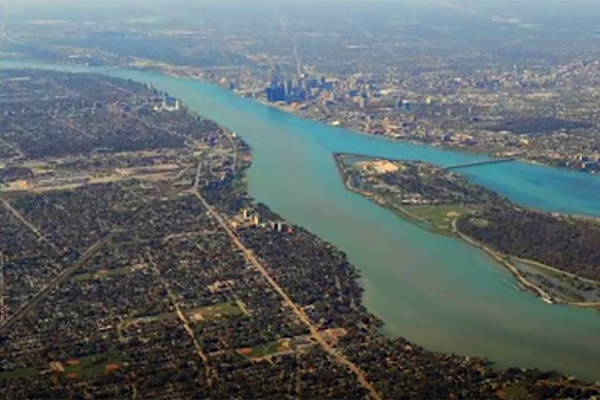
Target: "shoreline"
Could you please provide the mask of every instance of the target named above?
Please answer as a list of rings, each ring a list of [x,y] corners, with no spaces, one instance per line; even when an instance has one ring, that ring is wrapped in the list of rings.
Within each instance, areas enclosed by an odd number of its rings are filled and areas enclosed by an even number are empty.
[[[454,219],[452,223],[452,229],[453,233],[466,242],[482,250],[492,257],[499,264],[505,267],[517,280],[521,284],[526,288],[536,292],[538,296],[545,302],[549,304],[559,303],[550,295],[547,292],[524,277],[520,272],[513,264],[506,260],[506,256],[479,242],[460,232],[456,226],[456,219]],[[567,304],[566,302],[561,304]]]
[[[437,143],[429,143],[413,139],[405,138],[400,138],[366,132],[351,127],[347,127],[340,125],[334,125],[333,122],[326,120],[321,120],[302,115],[294,108],[290,105],[282,105],[274,103],[270,103],[266,100],[252,97],[244,97],[245,98],[255,101],[263,105],[316,123],[320,123],[332,127],[344,129],[356,134],[363,135],[368,137],[377,138],[394,142],[402,142],[420,146],[426,146],[447,151],[464,153],[476,156],[483,156],[491,159],[511,157],[513,161],[543,167],[583,173],[594,176],[600,174],[591,172],[553,165],[548,163],[545,163],[532,159],[525,158],[518,155],[494,155],[499,152],[491,152],[484,150],[459,146],[449,146]],[[220,86],[218,83],[204,80],[192,75],[183,75],[165,72],[165,74],[177,77],[189,78],[203,82]],[[242,97],[240,94],[234,91],[233,93],[237,96]]]
[[[470,244],[486,252],[498,263],[504,267],[524,286],[535,292],[544,301],[550,304],[557,304],[568,305],[581,308],[594,308],[600,312],[600,302],[574,302],[558,301],[551,296],[542,289],[525,278],[515,266],[504,260],[506,256],[472,239],[456,230],[448,231]],[[383,135],[377,135],[340,126],[331,125],[325,121],[318,120],[301,115],[290,107],[268,102],[262,99],[251,97],[250,99],[273,109],[294,115],[300,118],[334,127],[340,127],[356,134],[397,142],[404,142],[419,146],[428,146],[445,151],[466,153],[494,158],[490,153],[478,152],[467,148],[438,145],[415,140],[394,138]],[[221,87],[218,83],[204,79],[185,71],[178,71],[181,67],[167,65],[161,66],[152,65],[148,66],[130,65],[112,65],[105,67],[120,69],[125,68],[134,70],[155,72],[177,78],[190,79],[216,86]],[[352,187],[347,181],[343,178],[345,188],[389,210],[398,212],[413,221],[417,221],[429,227],[436,228],[428,221],[411,213],[405,208],[378,202],[372,195],[360,191]],[[597,281],[589,280],[534,261],[511,256],[523,263],[528,264],[576,279],[591,283],[598,283]],[[515,156],[514,161],[543,167],[576,172],[585,172],[562,167],[559,167]],[[580,215],[560,214],[568,216],[600,221],[600,218]],[[344,178],[344,174],[338,163],[338,157],[342,154],[334,154],[339,173]],[[53,64],[58,67],[63,66],[78,66],[86,68],[91,66],[74,64]],[[385,159],[397,162],[397,159],[378,157],[380,159]],[[27,60],[17,60],[6,60],[8,61],[27,62]],[[446,230],[442,232],[435,230],[435,234],[444,234]],[[231,92],[238,97],[242,97],[238,92]],[[365,156],[360,154],[344,154],[346,155]],[[589,172],[588,175],[598,175]],[[36,69],[33,67],[23,67],[25,68]]]
[[[332,127],[341,128],[360,135],[387,140],[394,142],[402,142],[420,146],[427,146],[446,151],[463,153],[482,156],[492,159],[506,157],[512,157],[514,161],[541,167],[584,173],[588,175],[596,175],[600,176],[598,173],[590,172],[553,165],[535,160],[521,157],[517,155],[513,156],[495,156],[493,152],[489,152],[485,150],[480,150],[458,146],[445,146],[441,144],[433,143],[428,143],[414,139],[398,138],[370,133],[339,125],[334,125],[329,121],[312,118],[302,115],[290,106],[285,106],[274,103],[270,103],[263,99],[252,97],[244,97],[276,110],[291,114],[300,118],[308,120],[312,122],[319,123]],[[208,80],[204,80],[189,73],[183,72],[175,72],[171,70],[167,70],[152,66],[146,67],[133,66],[129,68],[144,70],[149,69],[174,77],[191,79],[210,84],[222,87],[219,83]],[[232,91],[236,96],[243,97],[236,91]],[[168,66],[172,69],[179,68],[175,66]]]
[[[357,282],[359,282],[359,284],[363,283],[361,278],[359,278],[358,277]],[[365,282],[365,285],[368,285],[368,282]],[[251,151],[252,151],[251,147],[250,150]],[[410,213],[407,214],[410,215]],[[362,300],[362,295],[361,298]],[[493,361],[492,364],[493,366]],[[185,104],[184,105],[185,107]]]
[[[428,143],[413,139],[398,138],[370,133],[339,125],[332,125],[332,123],[325,120],[320,120],[302,115],[293,109],[257,98],[253,97],[243,97],[237,91],[232,91],[235,96],[252,100],[266,106],[295,116],[312,122],[319,123],[332,127],[336,127],[344,129],[356,134],[387,140],[394,142],[402,142],[420,146],[427,146],[446,151],[464,153],[482,156],[492,159],[503,157],[501,156],[495,156],[491,153],[487,151],[468,148],[457,146],[445,146],[441,144],[433,143]],[[102,65],[98,67],[121,69],[126,69],[155,72],[168,76],[177,78],[190,79],[224,88],[215,81],[200,78],[199,76],[187,71],[180,71],[181,67],[167,64],[161,65],[147,65],[141,66],[134,63],[123,65]],[[600,173],[588,172],[580,170],[557,166],[517,156],[510,156],[517,162],[548,168],[555,168],[561,170],[583,173],[594,176],[600,176]],[[91,66],[79,64],[58,64],[57,62],[56,67],[66,66],[65,67],[73,66],[86,68],[90,68]],[[28,62],[28,60],[17,59],[6,60],[17,62]],[[43,60],[32,61],[46,63]]]
[[[531,292],[547,304],[554,304],[563,305],[587,309],[597,309],[600,313],[600,301],[582,302],[559,300],[552,296],[541,287],[532,282],[522,275],[519,269],[508,260],[508,257],[512,257],[521,262],[549,270],[553,272],[591,283],[597,284],[599,282],[577,276],[553,267],[547,266],[534,260],[530,260],[508,255],[501,253],[482,243],[460,232],[456,226],[456,219],[452,219],[452,228],[448,233],[483,251],[494,259],[496,263],[508,270],[523,288]],[[418,226],[421,228],[426,228],[431,227],[433,232],[442,235],[447,232],[441,228],[435,229],[436,227],[427,220],[412,213],[405,207],[392,204],[379,202],[371,193],[364,192],[352,186],[344,170],[343,156],[356,156],[360,157],[363,155],[357,154],[334,154],[334,158],[338,172],[342,178],[344,185],[346,189],[367,199],[377,205],[392,211],[397,211],[412,222],[418,222],[427,226]],[[379,156],[378,159],[385,159]]]

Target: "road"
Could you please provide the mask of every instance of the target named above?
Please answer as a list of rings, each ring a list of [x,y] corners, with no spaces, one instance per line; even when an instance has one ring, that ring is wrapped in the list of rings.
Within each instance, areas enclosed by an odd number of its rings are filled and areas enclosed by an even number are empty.
[[[194,187],[194,194],[200,200],[203,205],[230,237],[235,246],[243,253],[245,257],[263,276],[274,290],[281,296],[284,301],[292,310],[296,315],[300,321],[308,327],[312,337],[337,363],[346,367],[355,374],[360,384],[369,391],[371,397],[376,400],[382,400],[381,396],[367,379],[363,371],[356,365],[335,349],[326,341],[301,308],[293,302],[287,294],[271,276],[254,255],[252,251],[246,247],[232,230],[221,214],[208,204],[208,202],[203,198],[198,190],[198,181],[200,173],[201,164],[199,164],[197,169],[196,180]]]
[[[6,317],[5,302],[5,293],[4,270],[4,256],[2,252],[0,252],[0,323],[4,321]]]
[[[22,216],[17,210],[12,207],[8,201],[2,200],[4,207],[16,217],[19,221],[25,225],[32,231],[42,240],[48,244],[56,253],[60,255],[61,253],[54,244],[47,239],[45,235],[44,235],[33,225]]]
[[[0,334],[29,312],[32,311],[38,302],[44,299],[51,291],[53,289],[66,279],[74,272],[89,261],[112,237],[113,233],[110,233],[90,247],[75,263],[63,270],[51,280],[29,300],[16,311],[0,323]]]
[[[165,289],[171,303],[175,309],[176,314],[181,322],[185,330],[188,334],[195,348],[197,354],[202,360],[204,364],[206,376],[210,381],[211,374],[211,370],[209,365],[209,361],[198,341],[193,330],[190,325],[188,319],[182,311],[178,302],[170,287],[169,283],[165,280],[149,252],[147,256],[152,267],[155,273]]]
[[[297,47],[297,43],[295,39],[288,34],[286,26],[284,16],[280,15],[273,1],[271,1],[271,5],[273,12],[278,20],[283,34],[285,38],[291,41],[293,48],[294,57],[295,57],[297,73],[298,77],[302,77],[303,73],[302,70],[302,66]]]

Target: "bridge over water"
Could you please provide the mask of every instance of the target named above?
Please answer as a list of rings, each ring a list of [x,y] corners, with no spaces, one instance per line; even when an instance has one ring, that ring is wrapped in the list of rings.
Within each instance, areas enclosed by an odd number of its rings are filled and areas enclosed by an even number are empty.
[[[442,168],[444,170],[450,170],[466,168],[474,167],[492,164],[504,163],[511,162],[517,159],[513,157],[509,157],[507,158],[499,158],[495,159],[476,162],[460,164],[453,165]]]

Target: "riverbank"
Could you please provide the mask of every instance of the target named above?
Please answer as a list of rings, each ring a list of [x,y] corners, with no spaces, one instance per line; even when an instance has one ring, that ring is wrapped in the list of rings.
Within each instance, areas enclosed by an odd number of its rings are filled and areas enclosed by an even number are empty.
[[[588,309],[597,309],[600,313],[600,301],[583,302],[565,301],[549,294],[548,292],[525,277],[518,268],[509,259],[513,257],[523,263],[534,265],[539,268],[550,270],[561,275],[567,276],[587,282],[597,284],[599,282],[579,277],[575,275],[543,264],[536,261],[519,258],[501,253],[479,242],[460,232],[456,226],[456,219],[453,222],[453,233],[468,243],[483,250],[491,256],[500,264],[506,268],[517,280],[524,287],[540,297],[545,302],[549,304],[559,304]]]
[[[547,266],[535,261],[518,258],[499,252],[459,231],[456,224],[459,214],[452,215],[451,223],[443,227],[409,210],[410,206],[406,207],[387,201],[376,194],[361,189],[353,185],[352,178],[348,171],[348,165],[343,159],[350,158],[369,160],[371,158],[358,154],[334,154],[335,164],[347,190],[360,195],[368,199],[378,205],[394,212],[404,219],[410,222],[416,222],[418,226],[443,235],[455,235],[470,245],[482,250],[493,258],[496,263],[501,265],[513,275],[522,288],[534,294],[548,304],[561,304],[583,308],[600,309],[600,301],[568,301],[551,294],[540,285],[527,278],[524,274],[511,260],[511,257],[519,261],[557,274],[597,285],[596,281],[579,277],[552,267]],[[432,208],[437,208],[442,206],[431,205]],[[378,161],[387,159],[378,157]]]
[[[359,135],[378,138],[395,142],[401,142],[424,146],[429,146],[440,149],[474,155],[484,156],[491,158],[511,158],[519,162],[550,168],[556,168],[585,173],[591,175],[599,175],[593,171],[578,170],[554,165],[523,157],[518,154],[514,154],[504,149],[495,147],[492,149],[484,147],[481,148],[460,146],[438,143],[432,143],[414,139],[371,133],[356,129],[352,127],[342,125],[339,118],[315,118],[300,111],[310,108],[310,104],[299,105],[301,104],[292,105],[273,103],[259,98],[251,97],[251,99],[256,101],[265,106],[303,118],[307,119],[311,121],[345,129]],[[174,74],[173,76],[180,77],[184,77],[201,80],[197,76],[182,74]],[[218,85],[219,83],[215,81],[208,81],[212,84]],[[238,92],[234,92],[236,95],[241,96]]]
[[[311,121],[341,128],[357,134],[391,141],[408,143],[416,145],[432,147],[450,151],[495,158],[512,158],[516,161],[532,165],[542,166],[548,168],[556,168],[571,171],[582,172],[588,175],[600,175],[594,171],[587,171],[558,166],[519,156],[519,155],[505,154],[511,152],[498,148],[491,149],[449,145],[440,143],[431,143],[420,140],[369,133],[350,127],[343,126],[339,123],[339,119],[329,118],[315,118],[299,111],[311,106],[307,104],[296,106],[276,104],[259,98],[242,96],[241,91],[232,91],[237,96],[252,99],[265,106],[297,116]],[[124,68],[144,72],[155,72],[175,78],[190,79],[214,85],[221,86],[217,79],[207,79],[203,74],[207,73],[201,68],[184,67],[141,59],[124,65],[104,66],[110,68]],[[74,64],[75,67],[89,67],[86,65]],[[72,65],[62,64],[67,67]],[[22,61],[16,58],[16,62]]]
[[[517,280],[521,284],[526,288],[536,293],[545,303],[552,304],[556,301],[545,291],[525,278],[516,267],[507,260],[506,256],[475,240],[460,232],[456,226],[456,219],[452,222],[453,233],[463,240],[472,245],[483,250],[501,265],[505,267]]]

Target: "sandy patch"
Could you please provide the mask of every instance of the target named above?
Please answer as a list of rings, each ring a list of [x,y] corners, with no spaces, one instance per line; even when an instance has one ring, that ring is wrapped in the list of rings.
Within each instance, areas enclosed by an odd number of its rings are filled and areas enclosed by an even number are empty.
[[[118,370],[119,366],[116,364],[107,364],[105,368],[106,373],[110,373],[115,371]]]
[[[201,312],[196,312],[192,314],[191,313],[190,318],[192,321],[193,322],[203,321],[204,319],[204,318]]]
[[[63,366],[60,362],[56,362],[56,361],[54,362],[50,362],[50,368],[53,372],[54,371],[61,373],[65,371],[65,370]]]
[[[358,163],[357,164],[360,168],[373,170],[380,174],[398,171],[399,167],[391,161],[383,160],[379,160],[377,161],[366,161]]]

